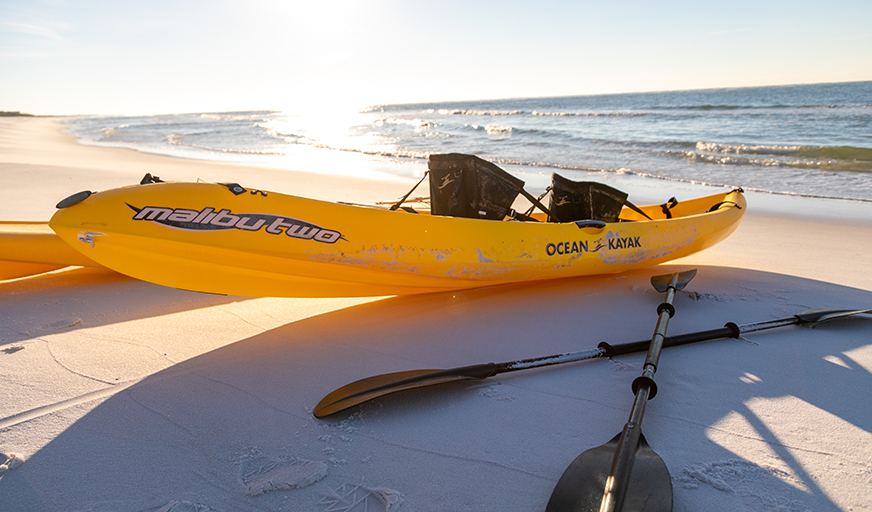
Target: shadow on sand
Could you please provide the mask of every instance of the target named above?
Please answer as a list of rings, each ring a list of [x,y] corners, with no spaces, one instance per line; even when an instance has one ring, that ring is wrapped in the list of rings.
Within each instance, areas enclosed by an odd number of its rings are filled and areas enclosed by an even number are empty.
[[[325,421],[313,419],[310,411],[325,394],[353,380],[386,372],[510,360],[594,348],[602,340],[618,343],[651,337],[661,296],[649,286],[649,277],[687,269],[663,266],[626,274],[379,300],[299,320],[198,356],[154,374],[101,402],[16,469],[0,475],[0,500],[9,510],[234,511],[480,510],[518,511],[543,510],[558,478],[580,452],[603,443],[620,431],[632,405],[631,381],[638,375],[645,354],[515,373],[481,382],[423,389],[382,398]],[[675,510],[824,511],[867,506],[872,422],[872,410],[861,403],[872,385],[868,320],[854,319],[810,329],[790,327],[748,336],[746,340],[725,340],[665,350],[657,373],[659,393],[646,412],[644,428],[649,442],[670,468],[675,493]],[[815,307],[856,308],[872,306],[872,293],[811,280],[741,269],[700,267],[699,275],[674,301],[678,312],[668,328],[672,334],[784,317]],[[190,295],[173,290],[146,312],[124,311],[119,316],[156,315],[240,299]],[[132,285],[120,279],[101,282],[100,303],[64,306],[72,317],[79,308],[105,308],[114,322],[113,303]],[[3,441],[12,429],[40,428],[28,421],[0,431],[0,451],[15,451]]]

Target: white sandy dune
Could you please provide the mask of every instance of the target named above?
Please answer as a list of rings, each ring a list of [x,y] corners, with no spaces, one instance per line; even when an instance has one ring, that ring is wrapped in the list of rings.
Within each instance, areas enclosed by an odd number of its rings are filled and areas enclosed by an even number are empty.
[[[321,421],[311,412],[323,395],[353,380],[388,372],[504,361],[593,348],[601,341],[616,343],[650,339],[663,297],[650,286],[649,277],[698,267],[698,276],[676,297],[669,335],[787,317],[811,308],[872,308],[872,223],[800,217],[813,202],[798,199],[796,216],[758,213],[750,195],[748,213],[736,234],[712,250],[671,264],[626,274],[406,297],[363,299],[256,299],[207,295],[165,288],[95,268],[73,268],[0,284],[0,511],[170,512],[309,511],[531,512],[544,509],[559,477],[578,454],[608,441],[623,428],[633,402],[630,384],[641,372],[644,354],[558,366],[391,395]],[[646,410],[642,430],[671,473],[675,511],[872,511],[872,319],[867,315],[809,327],[787,327],[724,340],[663,350],[656,378],[659,391]],[[401,196],[409,182],[378,182],[181,160],[74,144],[51,119],[4,119],[0,121],[0,220],[46,220],[58,200],[82,189],[98,190],[137,182],[145,172],[178,179],[232,180],[262,188],[331,199],[367,201]]]

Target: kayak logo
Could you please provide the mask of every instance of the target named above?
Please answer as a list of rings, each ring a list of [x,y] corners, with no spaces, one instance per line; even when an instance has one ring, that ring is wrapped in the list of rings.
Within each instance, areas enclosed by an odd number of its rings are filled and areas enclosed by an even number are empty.
[[[447,175],[443,176],[441,184],[436,187],[440,190],[441,190],[448,186],[449,185],[455,182],[457,180],[452,179],[451,176]]]
[[[608,250],[613,250],[642,247],[641,236],[629,237],[622,237],[616,236],[611,232],[606,237],[598,239],[592,242],[584,241],[576,241],[546,244],[546,253],[548,256],[561,255],[569,255],[575,253],[593,253],[607,247]]]
[[[616,237],[614,238],[609,238],[608,243],[609,249],[637,248],[641,247],[640,237]]]
[[[602,239],[599,239],[593,242],[593,247],[590,246],[588,241],[580,241],[564,242],[556,244],[550,242],[546,247],[546,252],[548,256],[561,255],[567,255],[575,253],[588,253],[597,252],[603,248],[604,246]]]
[[[266,233],[273,235],[284,234],[293,238],[331,244],[343,238],[338,231],[331,230],[300,220],[279,215],[250,213],[233,214],[228,208],[217,211],[209,206],[201,210],[177,209],[149,206],[138,208],[126,203],[135,213],[132,220],[153,222],[172,228],[193,231],[220,231],[232,229],[254,232],[264,229]]]

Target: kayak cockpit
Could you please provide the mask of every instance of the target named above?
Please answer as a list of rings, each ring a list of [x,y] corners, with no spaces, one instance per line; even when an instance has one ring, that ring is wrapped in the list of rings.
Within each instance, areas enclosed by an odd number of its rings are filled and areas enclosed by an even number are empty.
[[[584,222],[586,227],[607,223],[649,221],[712,211],[731,202],[726,200],[699,210],[699,204],[689,209],[673,197],[664,203],[640,208],[629,201],[627,193],[599,182],[570,180],[556,173],[552,173],[552,183],[538,198],[525,190],[523,181],[491,163],[473,155],[452,153],[429,155],[428,168],[421,180],[400,201],[379,203],[394,211],[464,218],[530,222],[575,223]],[[410,197],[429,175],[430,197]],[[525,212],[516,211],[513,206],[519,195],[525,197],[531,205]],[[542,201],[547,194],[549,198],[547,207]],[[734,206],[741,207],[733,201]]]

